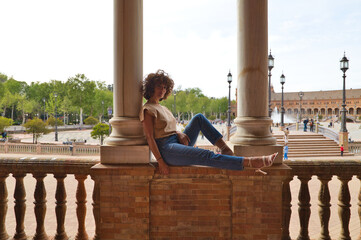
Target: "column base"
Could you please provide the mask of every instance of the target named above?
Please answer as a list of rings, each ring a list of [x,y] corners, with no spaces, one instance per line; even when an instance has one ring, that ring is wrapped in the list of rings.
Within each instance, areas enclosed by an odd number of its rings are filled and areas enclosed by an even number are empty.
[[[233,147],[234,154],[237,156],[242,156],[247,157],[256,156],[269,155],[278,152],[278,156],[276,158],[274,162],[276,164],[282,164],[283,162],[283,146],[279,145],[268,145],[262,146],[232,145],[231,143],[230,147]]]
[[[112,131],[110,136],[106,139],[105,144],[113,146],[136,145],[143,145],[147,144],[146,139],[144,135],[142,124],[139,120],[139,118],[121,117],[114,117],[109,121],[112,126]]]
[[[259,145],[263,146],[268,145],[276,145],[276,138],[273,137],[270,131],[270,127],[272,123],[272,119],[268,117],[237,117],[234,121],[237,127],[237,130],[234,136],[230,140],[232,144],[237,145],[253,145],[251,146]]]
[[[348,132],[339,132],[339,145],[340,147],[342,143],[343,144],[344,150],[348,150]]]
[[[103,164],[146,164],[150,162],[151,153],[148,145],[130,146],[106,146],[106,145],[100,147],[100,162]]]

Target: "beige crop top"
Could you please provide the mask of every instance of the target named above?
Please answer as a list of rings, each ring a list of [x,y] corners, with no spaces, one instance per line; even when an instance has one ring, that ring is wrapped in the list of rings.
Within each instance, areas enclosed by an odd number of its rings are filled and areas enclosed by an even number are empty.
[[[155,117],[154,128],[154,135],[155,139],[166,137],[172,135],[176,133],[176,119],[174,118],[172,113],[165,107],[159,104],[151,103],[146,102],[143,106],[140,112],[139,117],[140,121],[143,122],[145,109],[153,116]]]

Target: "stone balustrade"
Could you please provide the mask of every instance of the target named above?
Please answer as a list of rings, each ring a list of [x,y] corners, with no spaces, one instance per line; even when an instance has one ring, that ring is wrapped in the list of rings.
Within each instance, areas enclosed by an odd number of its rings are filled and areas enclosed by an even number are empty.
[[[78,223],[78,230],[75,239],[80,240],[89,240],[85,227],[86,205],[86,196],[87,194],[85,190],[84,181],[90,173],[90,168],[99,161],[90,159],[86,160],[82,159],[75,159],[69,160],[65,158],[59,158],[55,160],[48,157],[33,158],[0,157],[0,240],[5,240],[9,238],[5,228],[6,224],[5,220],[8,213],[8,193],[6,184],[6,180],[10,173],[16,180],[14,195],[14,211],[16,222],[16,227],[13,239],[27,239],[27,235],[24,227],[24,219],[26,211],[26,194],[24,182],[24,178],[27,174],[31,174],[36,180],[36,185],[34,191],[34,209],[36,224],[35,234],[33,240],[41,240],[50,239],[45,230],[45,225],[44,221],[47,209],[46,188],[44,182],[44,178],[49,174],[53,174],[57,182],[55,195],[56,203],[55,209],[57,229],[53,239],[60,240],[69,239],[64,227],[67,205],[66,207],[67,197],[64,180],[70,174],[74,175],[78,183],[76,193],[76,203],[69,203],[77,205],[76,211],[76,215]],[[93,212],[96,225],[94,239],[98,239],[97,228],[99,221],[98,208],[99,210],[99,185],[95,181],[93,192]]]
[[[0,153],[15,153],[38,154],[43,154],[64,155],[84,156],[100,155],[100,146],[96,145],[76,145],[78,144],[70,145],[60,145],[38,144],[28,144],[10,143],[6,142],[0,144]]]
[[[242,223],[241,218],[235,221],[236,217],[241,216],[245,209],[241,207],[243,203],[252,208],[256,203],[250,204],[247,199],[257,199],[261,196],[265,196],[259,201],[267,201],[267,195],[272,193],[275,189],[272,184],[268,186],[271,179],[278,178],[279,174],[277,169],[270,171],[268,176],[253,176],[252,172],[234,172],[210,168],[184,167],[172,167],[172,174],[168,177],[163,177],[155,172],[152,167],[133,165],[117,170],[106,168],[107,173],[113,171],[120,171],[124,174],[119,176],[113,186],[115,180],[109,177],[109,187],[106,180],[95,181],[93,193],[93,213],[96,225],[94,240],[99,238],[98,224],[111,227],[111,221],[124,221],[127,226],[132,229],[124,215],[136,213],[140,216],[144,216],[143,209],[152,209],[149,225],[151,230],[150,235],[155,239],[167,233],[175,234],[181,229],[191,229],[186,218],[194,219],[194,214],[185,216],[183,202],[189,205],[189,214],[195,209],[197,214],[206,214],[204,218],[209,227],[215,225],[224,232],[225,236],[232,237],[250,236],[246,231],[237,232],[234,224]],[[45,221],[47,196],[44,178],[49,174],[53,174],[56,181],[56,232],[49,235],[54,235],[54,239],[69,239],[64,227],[67,204],[67,197],[64,179],[69,175],[74,175],[77,182],[76,202],[69,203],[77,206],[76,213],[78,224],[78,230],[75,239],[88,239],[85,222],[86,201],[85,180],[89,174],[94,181],[96,177],[89,169],[99,161],[89,158],[80,160],[70,160],[65,157],[59,158],[55,161],[46,156],[39,158],[7,157],[0,157],[0,240],[8,239],[5,220],[8,213],[8,195],[6,181],[10,174],[16,179],[14,195],[14,211],[16,223],[15,233],[12,239],[26,239],[27,235],[24,226],[24,218],[26,210],[26,195],[24,178],[27,174],[31,174],[37,182],[34,191],[34,212],[36,223],[34,239],[49,239]],[[299,234],[297,239],[310,239],[309,230],[312,200],[310,196],[309,180],[316,175],[320,183],[318,202],[320,223],[321,227],[318,239],[331,239],[330,235],[329,224],[331,214],[338,214],[341,227],[339,234],[339,239],[351,239],[349,228],[351,207],[350,200],[358,197],[358,205],[353,205],[358,211],[359,217],[361,222],[361,188],[358,196],[350,193],[348,184],[352,177],[357,177],[361,181],[361,160],[355,160],[330,161],[318,160],[308,161],[302,160],[284,162],[291,168],[290,175],[283,177],[282,198],[271,199],[277,202],[282,201],[282,240],[290,240],[291,200],[298,198],[298,202]],[[119,213],[120,219],[104,219],[103,223],[99,222],[100,207],[104,207],[103,211],[112,210],[104,203],[100,204],[100,182],[103,188],[111,192],[113,188],[124,192],[122,196],[133,196],[136,208],[129,213]],[[331,211],[331,197],[328,185],[330,181],[335,175],[340,182],[338,201],[338,213]],[[220,211],[221,216],[233,224],[226,226],[215,218],[213,223],[205,219]],[[301,181],[298,196],[291,194],[290,184],[296,176]],[[262,186],[258,191],[267,191],[254,196],[248,192],[246,198],[243,196],[249,189]],[[136,181],[137,178],[146,182],[146,186],[129,184],[129,181]],[[214,202],[213,195],[217,195],[219,190],[218,202]],[[127,206],[133,202],[113,203]],[[247,213],[252,213],[257,219],[257,213],[248,209]],[[165,227],[175,221],[174,225],[171,229]],[[143,188],[146,196],[139,195]],[[172,212],[158,209],[172,209]],[[233,201],[237,199],[241,200],[237,204]],[[116,191],[113,197],[120,196]],[[228,215],[223,215],[222,211],[226,211]],[[242,193],[238,196],[236,190]],[[208,209],[213,209],[212,214]],[[204,208],[205,212],[199,210]],[[143,177],[149,174],[148,178]],[[223,196],[223,192],[228,194]]]
[[[349,142],[348,145],[348,150],[350,153],[354,153],[354,155],[361,155],[361,142]]]
[[[329,226],[331,211],[331,198],[328,184],[334,175],[341,182],[338,197],[338,215],[341,226],[338,239],[346,240],[351,239],[349,228],[351,203],[350,202],[351,198],[358,198],[358,212],[361,224],[361,188],[357,196],[350,196],[348,182],[355,176],[361,181],[361,160],[311,160],[307,160],[287,161],[283,162],[292,168],[291,175],[283,182],[283,224],[282,240],[291,240],[289,229],[291,216],[291,199],[297,196],[291,196],[290,183],[296,175],[300,182],[300,187],[298,197],[298,214],[300,226],[299,227],[300,230],[297,239],[310,239],[308,230],[311,211],[310,193],[308,184],[312,176],[316,176],[320,182],[320,187],[318,196],[319,216],[321,228],[318,239],[331,239],[330,235]],[[361,232],[358,238],[361,239]],[[333,211],[332,214],[337,214]]]

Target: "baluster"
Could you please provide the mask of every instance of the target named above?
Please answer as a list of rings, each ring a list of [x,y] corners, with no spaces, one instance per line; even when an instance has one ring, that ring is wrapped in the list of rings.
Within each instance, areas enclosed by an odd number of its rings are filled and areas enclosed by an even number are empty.
[[[310,207],[311,206],[310,201],[310,195],[309,193],[308,182],[311,178],[311,176],[298,176],[299,180],[300,178],[301,184],[298,198],[299,200],[299,204],[298,202],[299,207],[298,210],[299,214],[300,226],[300,232],[298,237],[297,240],[309,240],[308,227],[310,215],[311,214]]]
[[[93,174],[91,177],[93,179],[94,183],[94,187],[92,196],[93,202],[92,204],[93,208],[93,212],[95,223],[95,234],[93,240],[100,240],[99,226],[100,222],[100,186],[98,180]]]
[[[67,206],[66,205],[66,198],[67,196],[64,181],[66,174],[55,174],[54,177],[56,178],[57,182],[57,186],[55,196],[56,202],[55,213],[56,211],[57,227],[56,234],[54,238],[56,240],[61,240],[68,239],[68,237],[65,231],[64,225]]]
[[[8,206],[7,204],[8,200],[8,193],[6,185],[6,178],[10,175],[6,173],[0,173],[0,240],[4,240],[8,239],[9,236],[6,231],[5,225],[6,217]]]
[[[319,175],[318,178],[320,180],[321,184],[318,198],[319,202],[318,204],[319,206],[319,215],[321,226],[321,230],[319,240],[331,240],[331,238],[329,234],[329,229],[330,209],[331,206],[330,201],[330,194],[328,186],[328,182],[331,180],[332,176],[328,175]]]
[[[351,180],[352,176],[344,176],[340,175],[342,176],[338,176],[338,178],[341,182],[340,193],[339,191],[338,202],[338,207],[339,205],[338,213],[341,223],[341,230],[339,239],[342,240],[351,240],[350,234],[349,231],[350,211],[351,204],[350,203],[350,199],[351,199],[349,190],[348,186],[348,182]]]
[[[26,194],[24,185],[23,180],[26,175],[25,173],[17,173],[12,175],[16,178],[16,182],[14,194],[15,204],[14,208],[16,221],[16,231],[13,238],[19,240],[25,240],[28,238],[27,237],[24,230],[24,219],[26,208],[25,200]]]
[[[84,182],[87,177],[87,175],[75,175],[75,177],[78,182],[77,191],[76,190],[76,195],[77,203],[76,201],[77,206],[76,213],[77,211],[78,225],[78,232],[75,239],[78,240],[88,240],[88,236],[85,229],[86,206],[86,192]]]
[[[290,188],[289,182],[294,179],[292,178],[294,177],[290,177],[285,179],[284,179],[282,187],[283,187],[282,192],[282,206],[283,211],[282,218],[282,240],[291,240],[289,233],[289,228],[291,213],[292,213],[291,206],[292,208],[291,202],[292,198]]]
[[[38,174],[33,174],[33,176],[36,180],[36,185],[34,193],[34,200],[35,198],[34,205],[35,203],[34,209],[37,225],[35,234],[33,238],[33,240],[43,240],[48,238],[44,227],[44,222],[46,211],[46,191],[43,179],[47,176],[43,173],[36,173]]]
[[[358,213],[360,222],[360,233],[358,239],[361,240],[361,187],[360,185],[360,189],[358,197],[358,207],[359,205],[358,209]],[[361,182],[361,175],[360,175],[358,176],[357,177]]]

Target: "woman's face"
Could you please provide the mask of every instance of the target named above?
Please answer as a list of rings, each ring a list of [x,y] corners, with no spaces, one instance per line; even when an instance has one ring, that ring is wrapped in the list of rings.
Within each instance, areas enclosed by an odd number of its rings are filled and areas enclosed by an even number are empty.
[[[153,97],[154,97],[158,99],[160,99],[164,98],[164,96],[166,92],[167,89],[165,84],[161,83],[157,83],[159,84],[156,84],[154,89],[154,93]]]

